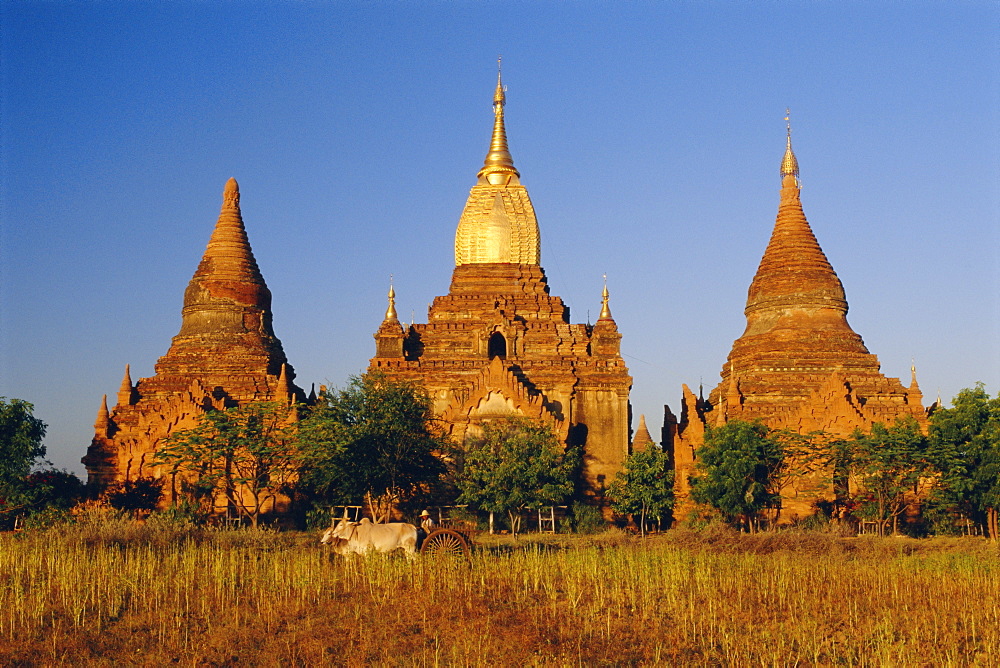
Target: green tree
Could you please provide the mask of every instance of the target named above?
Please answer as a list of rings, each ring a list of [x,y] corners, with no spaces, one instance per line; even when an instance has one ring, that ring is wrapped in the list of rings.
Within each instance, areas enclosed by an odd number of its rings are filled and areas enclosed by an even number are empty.
[[[112,508],[134,514],[137,519],[143,511],[152,511],[157,509],[162,496],[162,489],[164,480],[161,478],[143,477],[132,480],[127,480],[111,485],[103,492],[102,497]]]
[[[880,535],[885,535],[891,522],[894,533],[898,532],[898,519],[907,507],[907,494],[915,491],[921,479],[929,473],[927,439],[922,433],[919,426],[913,418],[905,418],[888,427],[880,423],[874,423],[870,434],[856,432],[850,442],[850,470],[862,490],[858,498],[861,513],[877,522]]]
[[[176,432],[167,438],[157,452],[155,462],[166,466],[170,474],[177,474],[213,499],[218,494],[223,494],[228,506],[257,526],[264,508],[298,479],[303,460],[294,426],[294,408],[279,403],[259,402],[222,410],[211,410],[200,416],[198,425],[191,429]]]
[[[84,497],[85,486],[77,476],[70,472],[54,469],[45,469],[31,472],[15,487],[6,494],[0,497],[0,527],[11,528],[16,517],[23,517],[30,521],[42,519],[45,521],[54,520],[62,517]]]
[[[299,426],[299,434],[307,455],[306,482],[317,497],[329,503],[348,503],[364,500],[372,511],[377,522],[387,519],[393,507],[437,483],[446,470],[441,455],[449,449],[446,439],[434,430],[430,399],[418,384],[389,379],[382,373],[369,372],[352,378],[344,390],[324,393]]]
[[[622,471],[617,474],[608,491],[612,507],[615,512],[624,515],[631,515],[639,527],[641,535],[645,535],[646,517],[655,517],[658,525],[662,524],[662,519],[674,505],[673,486],[673,473],[670,467],[669,456],[658,447],[652,445],[646,449],[634,452],[627,458]]]
[[[726,521],[749,531],[755,531],[759,525],[759,515],[764,508],[773,507],[780,503],[779,474],[785,464],[781,443],[770,436],[770,430],[760,422],[749,422],[734,420],[706,432],[704,445],[696,450],[696,473],[692,478],[692,497],[695,501],[706,504],[718,510]]]
[[[33,415],[33,405],[18,398],[7,401],[5,397],[0,397],[0,494],[8,495],[18,492],[29,474],[34,463],[45,455],[45,448],[41,443],[46,431],[46,424]]]
[[[520,527],[521,513],[523,508],[560,504],[574,492],[574,478],[580,464],[578,451],[574,449],[564,451],[558,439],[548,427],[520,418],[484,422],[482,435],[466,440],[458,479],[459,501],[490,513],[507,513],[512,531],[515,535]]]
[[[931,458],[939,476],[934,492],[938,500],[983,524],[991,540],[998,541],[998,510],[1000,506],[1000,394],[992,400],[979,382],[975,387],[961,390],[952,402],[952,407],[939,409],[931,415],[930,434]]]

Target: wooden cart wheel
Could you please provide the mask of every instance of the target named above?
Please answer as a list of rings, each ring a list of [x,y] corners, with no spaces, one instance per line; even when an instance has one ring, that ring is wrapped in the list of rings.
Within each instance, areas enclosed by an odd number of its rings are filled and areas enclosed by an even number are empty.
[[[424,540],[420,550],[421,554],[427,554],[435,556],[458,556],[467,557],[469,553],[469,544],[465,537],[459,532],[449,529],[438,529],[431,532]]]

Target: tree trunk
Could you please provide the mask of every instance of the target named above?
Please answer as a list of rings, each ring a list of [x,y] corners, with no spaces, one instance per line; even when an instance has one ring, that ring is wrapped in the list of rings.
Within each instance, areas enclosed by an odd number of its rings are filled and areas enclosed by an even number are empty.
[[[516,536],[519,528],[520,520],[520,516],[518,512],[511,510],[513,511],[508,511],[508,513],[510,524],[511,532],[513,536]]]
[[[494,527],[494,512],[490,510],[489,517],[489,532],[492,536],[493,535],[495,534]]]
[[[987,520],[989,539],[994,542],[998,541],[1000,538],[1000,527],[998,527],[998,508],[987,508]]]

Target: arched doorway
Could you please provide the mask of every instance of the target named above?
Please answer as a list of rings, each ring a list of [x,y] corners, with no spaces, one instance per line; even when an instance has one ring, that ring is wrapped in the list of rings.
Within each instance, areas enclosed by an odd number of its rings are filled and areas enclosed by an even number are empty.
[[[498,356],[501,359],[506,359],[507,351],[507,345],[505,337],[499,332],[494,332],[490,337],[488,344],[488,357],[491,359]]]

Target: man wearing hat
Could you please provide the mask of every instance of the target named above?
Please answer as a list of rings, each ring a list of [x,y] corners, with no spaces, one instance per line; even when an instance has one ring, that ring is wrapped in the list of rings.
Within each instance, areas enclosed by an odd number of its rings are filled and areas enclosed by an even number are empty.
[[[428,510],[424,509],[420,514],[420,525],[417,531],[417,549],[419,549],[425,539],[434,529],[436,525]]]

